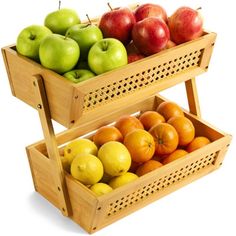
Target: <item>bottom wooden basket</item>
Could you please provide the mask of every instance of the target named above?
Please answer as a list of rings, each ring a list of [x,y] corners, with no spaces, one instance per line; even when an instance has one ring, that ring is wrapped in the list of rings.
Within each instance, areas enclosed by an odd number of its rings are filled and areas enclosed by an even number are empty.
[[[164,196],[218,168],[222,163],[224,157],[231,140],[231,136],[222,132],[203,121],[196,116],[185,112],[186,116],[192,121],[196,129],[196,136],[207,136],[212,142],[206,146],[191,153],[185,157],[168,164],[139,178],[135,181],[122,187],[118,188],[103,196],[97,197],[84,185],[72,178],[70,174],[66,173],[65,176],[72,212],[69,217],[77,223],[88,232],[92,233],[150,203]],[[53,180],[51,160],[48,157],[44,140],[37,143],[27,147],[27,152],[35,188],[35,190],[43,196],[50,202],[58,208],[59,206],[56,186]],[[132,114],[139,111],[154,110],[163,99],[159,96],[154,96],[120,110],[105,115],[91,122],[69,130],[57,135],[57,142],[59,147],[72,140],[95,130],[103,125],[108,124],[114,121],[120,116],[124,114]]]

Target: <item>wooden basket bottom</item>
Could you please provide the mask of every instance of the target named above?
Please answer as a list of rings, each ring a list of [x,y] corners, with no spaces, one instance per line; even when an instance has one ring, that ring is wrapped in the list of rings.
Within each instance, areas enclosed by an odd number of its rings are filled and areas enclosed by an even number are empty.
[[[72,210],[71,218],[89,233],[92,233],[113,222],[158,199],[164,196],[218,168],[222,162],[231,140],[231,136],[220,131],[193,115],[185,113],[189,119],[191,119],[197,131],[197,135],[203,135],[211,139],[212,142],[206,146],[189,154],[185,157],[166,165],[139,178],[135,181],[129,184],[114,190],[110,193],[99,197],[97,197],[85,186],[71,177],[69,174],[66,174],[66,182],[71,204]],[[57,197],[57,190],[52,177],[52,164],[46,155],[45,143],[42,141],[27,147],[27,151],[35,188],[39,193],[58,208],[59,208]],[[159,97],[155,96],[131,106],[123,112],[119,111],[103,117],[96,121],[97,127],[92,128],[97,128],[109,121],[116,119],[122,114],[127,114],[135,111],[153,110],[163,100]],[[89,131],[89,126],[91,132],[91,123],[65,132],[57,136],[58,145],[61,145]]]

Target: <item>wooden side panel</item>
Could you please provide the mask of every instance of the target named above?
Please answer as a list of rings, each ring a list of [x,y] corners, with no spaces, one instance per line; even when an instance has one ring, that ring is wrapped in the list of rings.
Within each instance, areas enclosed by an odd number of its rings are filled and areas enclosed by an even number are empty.
[[[206,71],[208,70],[209,64],[212,54],[216,38],[216,34],[215,33],[211,33],[211,38],[213,39],[209,40],[208,46],[207,44],[205,48],[204,49],[204,54],[203,52],[201,60],[200,64],[200,67],[204,69]]]
[[[93,226],[93,222],[96,217],[95,212],[96,214],[97,206],[97,199],[88,188],[74,179],[68,174],[67,176],[66,174],[66,181],[71,203],[73,215],[71,216],[70,217],[83,228],[90,233],[94,227]]]
[[[14,92],[13,95],[25,102],[31,106],[34,106],[34,94],[32,81],[31,79],[33,74],[39,74],[42,72],[42,68],[37,65],[38,64],[26,58],[20,57],[14,49],[15,48],[5,48],[3,50],[6,56],[7,63],[7,67],[10,72],[10,77],[9,79],[11,82],[12,87]]]
[[[70,110],[71,102],[73,89],[73,85],[59,76],[55,73],[42,67],[41,65],[25,57],[18,55],[14,48],[15,47],[7,47],[2,49],[5,60],[8,73],[9,79],[11,86],[13,95],[33,107],[35,103],[33,83],[33,75],[39,74],[43,76],[45,85],[52,118],[68,128],[70,125]]]
[[[41,153],[36,149],[28,146],[27,151],[28,157],[30,165],[32,177],[34,182],[35,190],[38,192],[50,202],[59,209],[60,208],[58,200],[56,186],[53,179],[51,164],[50,160]]]
[[[3,47],[1,50],[3,57],[4,62],[7,73],[10,86],[11,90],[13,96],[15,96],[14,85],[13,87],[12,81],[12,77],[10,71],[10,69],[8,65],[8,61],[6,53],[6,51]]]

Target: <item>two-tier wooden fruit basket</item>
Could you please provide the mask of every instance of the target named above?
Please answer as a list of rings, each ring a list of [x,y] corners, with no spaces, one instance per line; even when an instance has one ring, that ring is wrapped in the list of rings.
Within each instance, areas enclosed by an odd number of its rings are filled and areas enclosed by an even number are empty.
[[[65,80],[62,76],[44,68],[37,63],[18,54],[14,45],[3,48],[2,51],[13,95],[38,110],[44,134],[45,139],[26,148],[32,174],[35,190],[43,196],[56,207],[61,210],[62,214],[69,217],[90,233],[92,233],[167,194],[218,168],[221,164],[231,140],[231,136],[220,131],[201,119],[195,80],[195,76],[207,71],[216,37],[215,33],[205,32],[203,36],[195,40],[179,45],[107,73],[97,76],[90,80],[75,84]],[[132,114],[149,110],[154,110],[165,99],[156,94],[160,91],[182,82],[185,82],[190,113],[186,111],[186,115],[193,123],[196,129],[196,134],[208,137],[212,142],[206,146],[191,153],[187,157],[168,164],[139,178],[135,181],[100,197],[95,196],[88,188],[76,180],[69,174],[63,170],[60,158],[60,149],[68,142],[83,135],[90,133],[103,125],[110,124],[123,114]],[[70,129],[55,136],[51,118]]]

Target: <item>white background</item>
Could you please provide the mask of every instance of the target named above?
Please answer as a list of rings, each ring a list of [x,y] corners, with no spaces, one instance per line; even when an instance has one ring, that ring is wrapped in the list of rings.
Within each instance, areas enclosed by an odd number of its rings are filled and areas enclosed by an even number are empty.
[[[38,194],[34,192],[30,171],[24,147],[43,138],[37,112],[33,109],[12,96],[3,61],[1,56],[0,61],[0,135],[1,139],[0,166],[0,235],[68,235],[86,235],[85,231],[70,220],[62,216],[60,212]],[[159,235],[163,236],[172,235],[191,236],[200,235],[236,235],[235,221],[236,217],[236,200],[235,187],[236,176],[235,145],[233,141],[221,168],[209,175],[167,196],[94,234],[95,235]],[[218,35],[208,72],[197,79],[202,115],[204,119],[224,131],[236,136],[235,113],[236,106],[235,77],[236,59],[235,42],[236,34],[234,1],[188,1],[152,0],[166,8],[168,15],[181,6],[186,5],[196,8],[201,6],[205,22],[205,28],[218,33]],[[1,26],[0,47],[15,43],[18,33],[25,27],[32,24],[42,24],[46,15],[57,8],[57,0],[42,0],[38,1],[26,0],[17,1],[9,0],[1,2],[0,13],[0,22]],[[92,17],[97,16],[108,10],[106,4],[107,0],[62,0],[62,6],[74,8],[84,20],[86,12]],[[183,84],[164,92],[167,96],[185,107],[187,103]],[[131,0],[110,0],[111,5],[115,7],[136,2]],[[55,123],[56,132],[63,130],[64,128]]]

